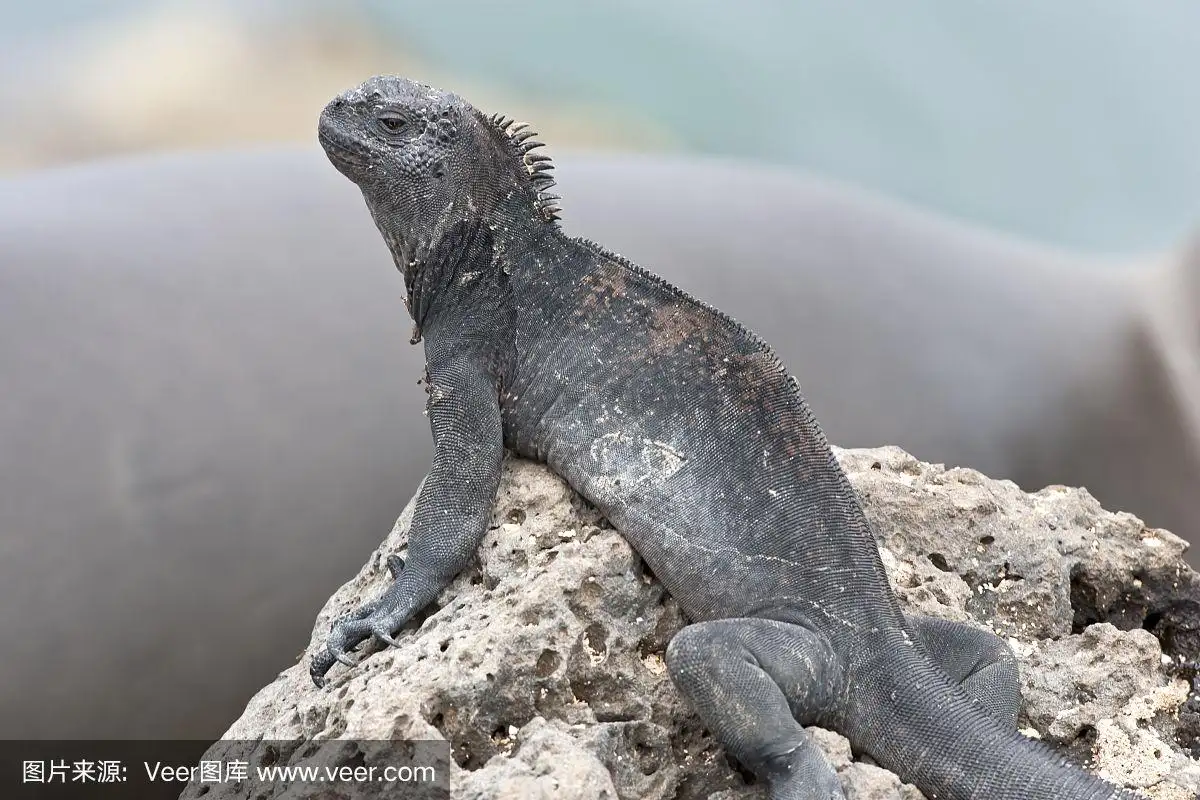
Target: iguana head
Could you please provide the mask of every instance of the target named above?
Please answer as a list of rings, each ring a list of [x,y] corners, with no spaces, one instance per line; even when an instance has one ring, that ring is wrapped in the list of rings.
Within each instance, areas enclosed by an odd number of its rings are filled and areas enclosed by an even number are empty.
[[[556,218],[555,196],[546,194],[552,183],[549,158],[531,151],[538,146],[524,126],[501,117],[488,117],[456,95],[401,77],[377,76],[338,96],[321,113],[318,138],[335,167],[358,185],[400,268],[421,259],[448,226],[465,220],[482,220],[494,226],[550,222]]]

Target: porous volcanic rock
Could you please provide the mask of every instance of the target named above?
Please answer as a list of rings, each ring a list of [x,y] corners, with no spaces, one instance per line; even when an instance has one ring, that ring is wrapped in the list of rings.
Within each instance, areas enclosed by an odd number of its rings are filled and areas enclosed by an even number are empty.
[[[413,622],[399,637],[399,650],[365,645],[353,670],[335,664],[327,689],[314,688],[307,673],[308,654],[323,644],[331,620],[381,593],[390,580],[386,556],[403,551],[413,503],[357,576],[338,590],[320,613],[306,654],[254,697],[225,739],[448,739],[452,747],[452,797],[466,800],[564,798],[623,800],[748,800],[767,796],[745,771],[730,760],[674,691],[662,659],[668,639],[685,623],[679,611],[634,552],[597,512],[542,466],[511,458],[506,464],[491,525],[476,562],[443,593],[435,609]],[[1106,512],[1085,490],[1053,486],[1031,494],[971,470],[922,463],[897,448],[837,451],[876,531],[890,579],[906,610],[984,625],[1006,638],[1020,659],[1025,700],[1020,722],[1023,732],[1061,747],[1108,778],[1158,800],[1190,800],[1200,794],[1200,764],[1197,760],[1200,707],[1193,685],[1200,640],[1200,578],[1183,562],[1184,540],[1123,513]],[[812,728],[853,800],[923,797],[882,768],[854,761],[844,737]],[[241,796],[228,785],[207,786],[205,800]],[[201,786],[190,786],[184,797],[201,797]],[[319,796],[290,789],[288,797]]]

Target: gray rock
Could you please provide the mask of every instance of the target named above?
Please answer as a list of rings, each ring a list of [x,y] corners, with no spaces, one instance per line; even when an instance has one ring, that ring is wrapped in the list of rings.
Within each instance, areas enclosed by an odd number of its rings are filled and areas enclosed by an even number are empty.
[[[666,643],[684,623],[677,608],[617,532],[559,479],[537,464],[510,458],[499,490],[493,528],[483,541],[477,562],[444,592],[435,611],[409,625],[397,650],[367,646],[356,669],[334,668],[325,691],[310,684],[306,654],[254,697],[225,739],[447,739],[452,745],[454,798],[760,799],[766,796],[724,753],[673,690],[662,661]],[[897,448],[837,451],[876,530],[890,578],[907,610],[986,625],[1008,640],[1021,659],[1025,698],[1022,729],[1063,747],[1109,778],[1157,800],[1189,800],[1200,792],[1194,676],[1200,578],[1183,563],[1184,541],[1165,531],[1147,528],[1129,514],[1106,512],[1085,490],[1051,486],[1033,494],[970,470],[923,464]],[[392,532],[355,578],[338,590],[318,616],[308,651],[322,645],[331,620],[380,593],[389,582],[386,555],[402,551],[413,509],[410,502]],[[922,794],[883,769],[853,760],[847,741],[835,733],[812,729],[854,800],[914,800]],[[230,786],[209,786],[205,800],[239,796]],[[201,797],[194,785],[183,797]]]

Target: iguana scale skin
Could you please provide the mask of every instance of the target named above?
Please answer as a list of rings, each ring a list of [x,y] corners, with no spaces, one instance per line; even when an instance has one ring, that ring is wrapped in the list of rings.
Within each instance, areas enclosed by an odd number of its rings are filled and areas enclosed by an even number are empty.
[[[548,163],[521,124],[484,115],[458,96],[401,78],[376,77],[334,99],[321,114],[318,136],[335,167],[357,184],[405,280],[415,340],[425,339],[428,404],[436,452],[412,519],[407,562],[393,561],[395,579],[383,596],[337,622],[309,670],[319,685],[333,663],[370,636],[395,646],[394,636],[468,565],[489,524],[505,448],[544,462],[604,513],[635,548],[692,622],[671,640],[666,657],[671,677],[724,747],[769,785],[774,800],[843,798],[836,775],[801,726],[815,724],[842,732],[854,747],[934,798],[986,800],[1094,800],[1134,796],[1094,777],[1014,730],[1019,697],[1015,660],[999,638],[966,625],[903,615],[890,591],[869,523],[793,378],[763,341],[732,319],[594,243],[568,237],[559,229]]]

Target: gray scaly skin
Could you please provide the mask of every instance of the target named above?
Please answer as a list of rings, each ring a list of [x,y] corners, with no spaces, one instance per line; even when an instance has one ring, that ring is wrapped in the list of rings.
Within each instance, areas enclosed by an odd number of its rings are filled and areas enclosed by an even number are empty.
[[[639,553],[692,621],[671,641],[666,658],[672,679],[725,748],[769,784],[774,800],[843,797],[836,775],[801,726],[818,725],[844,733],[854,748],[935,798],[986,800],[1090,800],[1133,797],[1015,732],[1019,694],[1014,656],[997,637],[966,625],[903,615],[887,583],[869,523],[796,384],[767,345],[735,321],[613,253],[560,231],[547,160],[520,124],[483,114],[455,95],[400,78],[377,77],[331,101],[320,118],[319,138],[335,167],[358,185],[405,281],[415,343],[423,337],[427,361],[428,414],[435,443],[433,466],[417,500],[405,563],[392,558],[394,580],[382,597],[337,622],[309,670],[319,686],[333,663],[370,637],[395,645],[394,635],[468,564],[488,527],[505,449],[544,462],[603,512]]]

